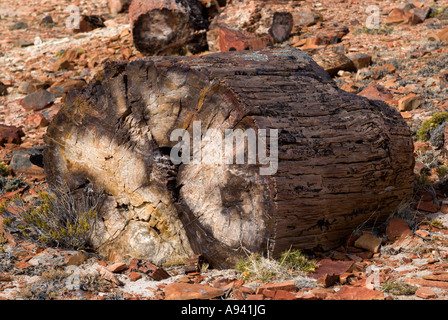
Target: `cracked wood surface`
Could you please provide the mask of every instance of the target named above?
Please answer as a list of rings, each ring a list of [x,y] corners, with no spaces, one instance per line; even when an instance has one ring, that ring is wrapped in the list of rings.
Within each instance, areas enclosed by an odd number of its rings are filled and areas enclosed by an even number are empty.
[[[331,79],[308,55],[297,49],[281,49],[220,53],[197,57],[148,57],[138,61],[109,63],[83,93],[68,94],[64,106],[49,127],[45,139],[47,146],[44,158],[49,183],[61,177],[74,189],[88,180],[102,186],[109,195],[96,240],[98,247],[109,256],[146,258],[157,264],[201,253],[215,267],[231,267],[238,257],[245,257],[245,250],[268,253],[274,256],[289,248],[325,250],[339,246],[355,228],[365,222],[385,220],[412,191],[414,159],[411,135],[399,112],[379,101],[373,101],[339,90]],[[279,129],[278,171],[272,176],[259,175],[260,164],[223,165],[191,164],[172,165],[168,152],[177,142],[169,141],[170,133],[177,128],[187,129],[192,137],[192,122],[201,120],[203,133],[207,129]]]

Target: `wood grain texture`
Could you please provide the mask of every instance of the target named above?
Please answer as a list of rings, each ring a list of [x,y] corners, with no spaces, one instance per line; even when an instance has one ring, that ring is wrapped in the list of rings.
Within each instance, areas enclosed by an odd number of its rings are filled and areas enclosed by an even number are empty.
[[[232,267],[237,258],[245,256],[244,250],[276,255],[289,248],[328,250],[340,246],[356,227],[367,221],[383,222],[412,191],[414,159],[411,135],[399,112],[379,101],[372,101],[340,90],[325,71],[304,52],[290,47],[252,51],[220,53],[197,57],[148,57],[138,61],[109,63],[81,95],[67,95],[64,106],[49,127],[46,135],[45,168],[49,182],[62,178],[75,190],[87,180],[102,186],[109,195],[109,204],[103,215],[97,241],[99,250],[113,256],[145,258],[157,264],[174,257],[184,258],[200,253],[215,267]],[[279,129],[279,165],[275,175],[260,175],[260,164],[216,165],[203,163],[174,165],[169,158],[169,151],[177,142],[169,140],[173,129],[182,128],[192,133],[193,122],[200,120],[204,129]],[[202,148],[206,158],[208,149]]]

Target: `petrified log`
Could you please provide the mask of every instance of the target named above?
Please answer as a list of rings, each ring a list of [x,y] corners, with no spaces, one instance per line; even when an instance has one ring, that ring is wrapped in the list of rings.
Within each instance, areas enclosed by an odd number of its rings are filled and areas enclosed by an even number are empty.
[[[157,265],[171,259],[187,258],[193,254],[202,254],[213,267],[230,267],[248,251],[277,255],[290,248],[327,250],[341,245],[357,226],[372,221],[379,223],[393,213],[401,201],[412,194],[413,169],[414,163],[412,139],[407,125],[398,112],[381,101],[374,101],[340,90],[326,72],[305,53],[292,47],[253,51],[229,52],[193,57],[149,57],[133,62],[116,61],[108,64],[81,94],[67,94],[64,105],[49,127],[45,139],[47,146],[44,156],[44,164],[49,184],[61,178],[73,189],[81,188],[87,181],[103,187],[108,196],[95,240],[100,252],[119,258],[130,256],[149,259]],[[222,149],[223,133],[247,135],[248,142],[236,139],[235,147]],[[245,155],[244,159],[222,162],[222,156]],[[254,136],[257,140],[256,159],[252,143]]]
[[[282,42],[286,40],[288,36],[298,35],[302,23],[304,10],[299,1],[292,0],[288,1],[246,0],[234,0],[227,4],[224,10],[218,15],[214,17],[207,32],[207,40],[210,51],[216,52],[221,51],[218,40],[220,27],[225,27],[251,33],[258,37],[262,37],[271,34],[277,42]]]
[[[131,29],[134,45],[136,49],[145,55],[183,55],[189,52],[194,54],[199,53],[207,49],[206,30],[208,26],[208,21],[202,16],[203,8],[201,3],[197,0],[133,0],[129,8]]]
[[[128,11],[130,5],[132,1],[133,0],[108,0],[108,7],[109,11],[112,15],[116,15],[116,14]]]

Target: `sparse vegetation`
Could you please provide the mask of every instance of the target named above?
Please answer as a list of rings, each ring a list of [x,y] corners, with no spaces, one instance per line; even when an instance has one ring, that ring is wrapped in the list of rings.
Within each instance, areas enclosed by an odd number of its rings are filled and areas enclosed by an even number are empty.
[[[278,279],[291,278],[301,273],[308,273],[314,271],[318,265],[316,261],[310,260],[299,250],[291,250],[283,252],[278,260],[263,257],[259,254],[252,254],[246,258],[239,260],[235,268],[239,272],[241,272],[242,277],[248,280],[255,280],[270,281],[274,279]]]
[[[388,281],[382,285],[382,291],[390,294],[397,295],[412,295],[416,292],[417,288],[417,287],[409,285],[401,281]]]
[[[377,29],[373,29],[366,27],[368,26],[363,26],[360,28],[355,29],[354,32],[356,35],[363,34],[379,35],[384,34],[388,34],[392,33],[394,29],[392,26],[383,25],[379,28]]]
[[[10,173],[10,169],[4,162],[0,162],[0,176],[5,177],[9,175]]]
[[[22,177],[7,177],[0,175],[0,194],[2,194],[13,191],[17,190],[25,186],[25,179]]]
[[[64,186],[52,187],[49,192],[40,192],[38,201],[35,207],[30,210],[26,210],[23,205],[21,206],[20,215],[26,225],[36,232],[39,241],[46,246],[54,245],[72,249],[79,249],[89,247],[91,241],[91,237],[97,217],[99,207],[102,201],[102,193],[97,193],[92,190],[85,192],[79,197],[75,198],[75,196],[69,188]]]
[[[421,141],[425,141],[429,140],[431,136],[431,132],[448,119],[448,112],[436,112],[431,118],[424,121],[421,126],[417,133],[417,139]]]

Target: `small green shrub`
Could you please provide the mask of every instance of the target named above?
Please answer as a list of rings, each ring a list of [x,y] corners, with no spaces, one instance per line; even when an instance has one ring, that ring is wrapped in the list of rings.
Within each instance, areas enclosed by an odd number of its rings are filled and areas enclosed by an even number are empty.
[[[318,265],[314,260],[310,260],[299,250],[290,250],[283,252],[278,260],[266,258],[258,254],[253,253],[247,258],[238,260],[237,264],[234,268],[239,272],[241,272],[242,277],[248,280],[259,280],[267,282],[276,279],[282,279],[291,278],[302,273],[306,273],[313,272]]]
[[[11,177],[13,178],[5,177],[0,175],[0,194],[2,194],[20,189],[20,188],[25,186],[25,179],[22,177]]]
[[[377,29],[373,29],[369,28],[366,26],[362,26],[362,28],[358,28],[354,30],[355,35],[364,34],[379,35],[384,34],[388,34],[392,33],[394,29],[392,26],[382,25],[381,27]]]
[[[20,215],[26,225],[36,232],[39,240],[43,245],[50,246],[54,245],[72,249],[80,249],[89,247],[91,243],[91,237],[98,215],[98,210],[102,202],[102,193],[93,193],[83,194],[84,197],[75,199],[73,193],[67,188],[52,188],[50,192],[40,192],[38,198],[37,206],[29,210],[20,210]]]
[[[429,119],[425,120],[422,124],[420,128],[417,132],[416,136],[419,141],[426,141],[430,139],[431,131],[435,129],[442,123],[448,119],[448,112],[437,112]]]
[[[0,162],[0,176],[6,177],[7,176],[10,174],[10,169],[4,162]]]
[[[436,169],[437,174],[439,179],[442,179],[447,175],[448,171],[448,166],[446,165],[442,166],[441,166],[437,168]]]
[[[409,285],[401,281],[388,281],[382,285],[382,291],[385,292],[395,295],[412,295],[417,291],[417,287]]]

